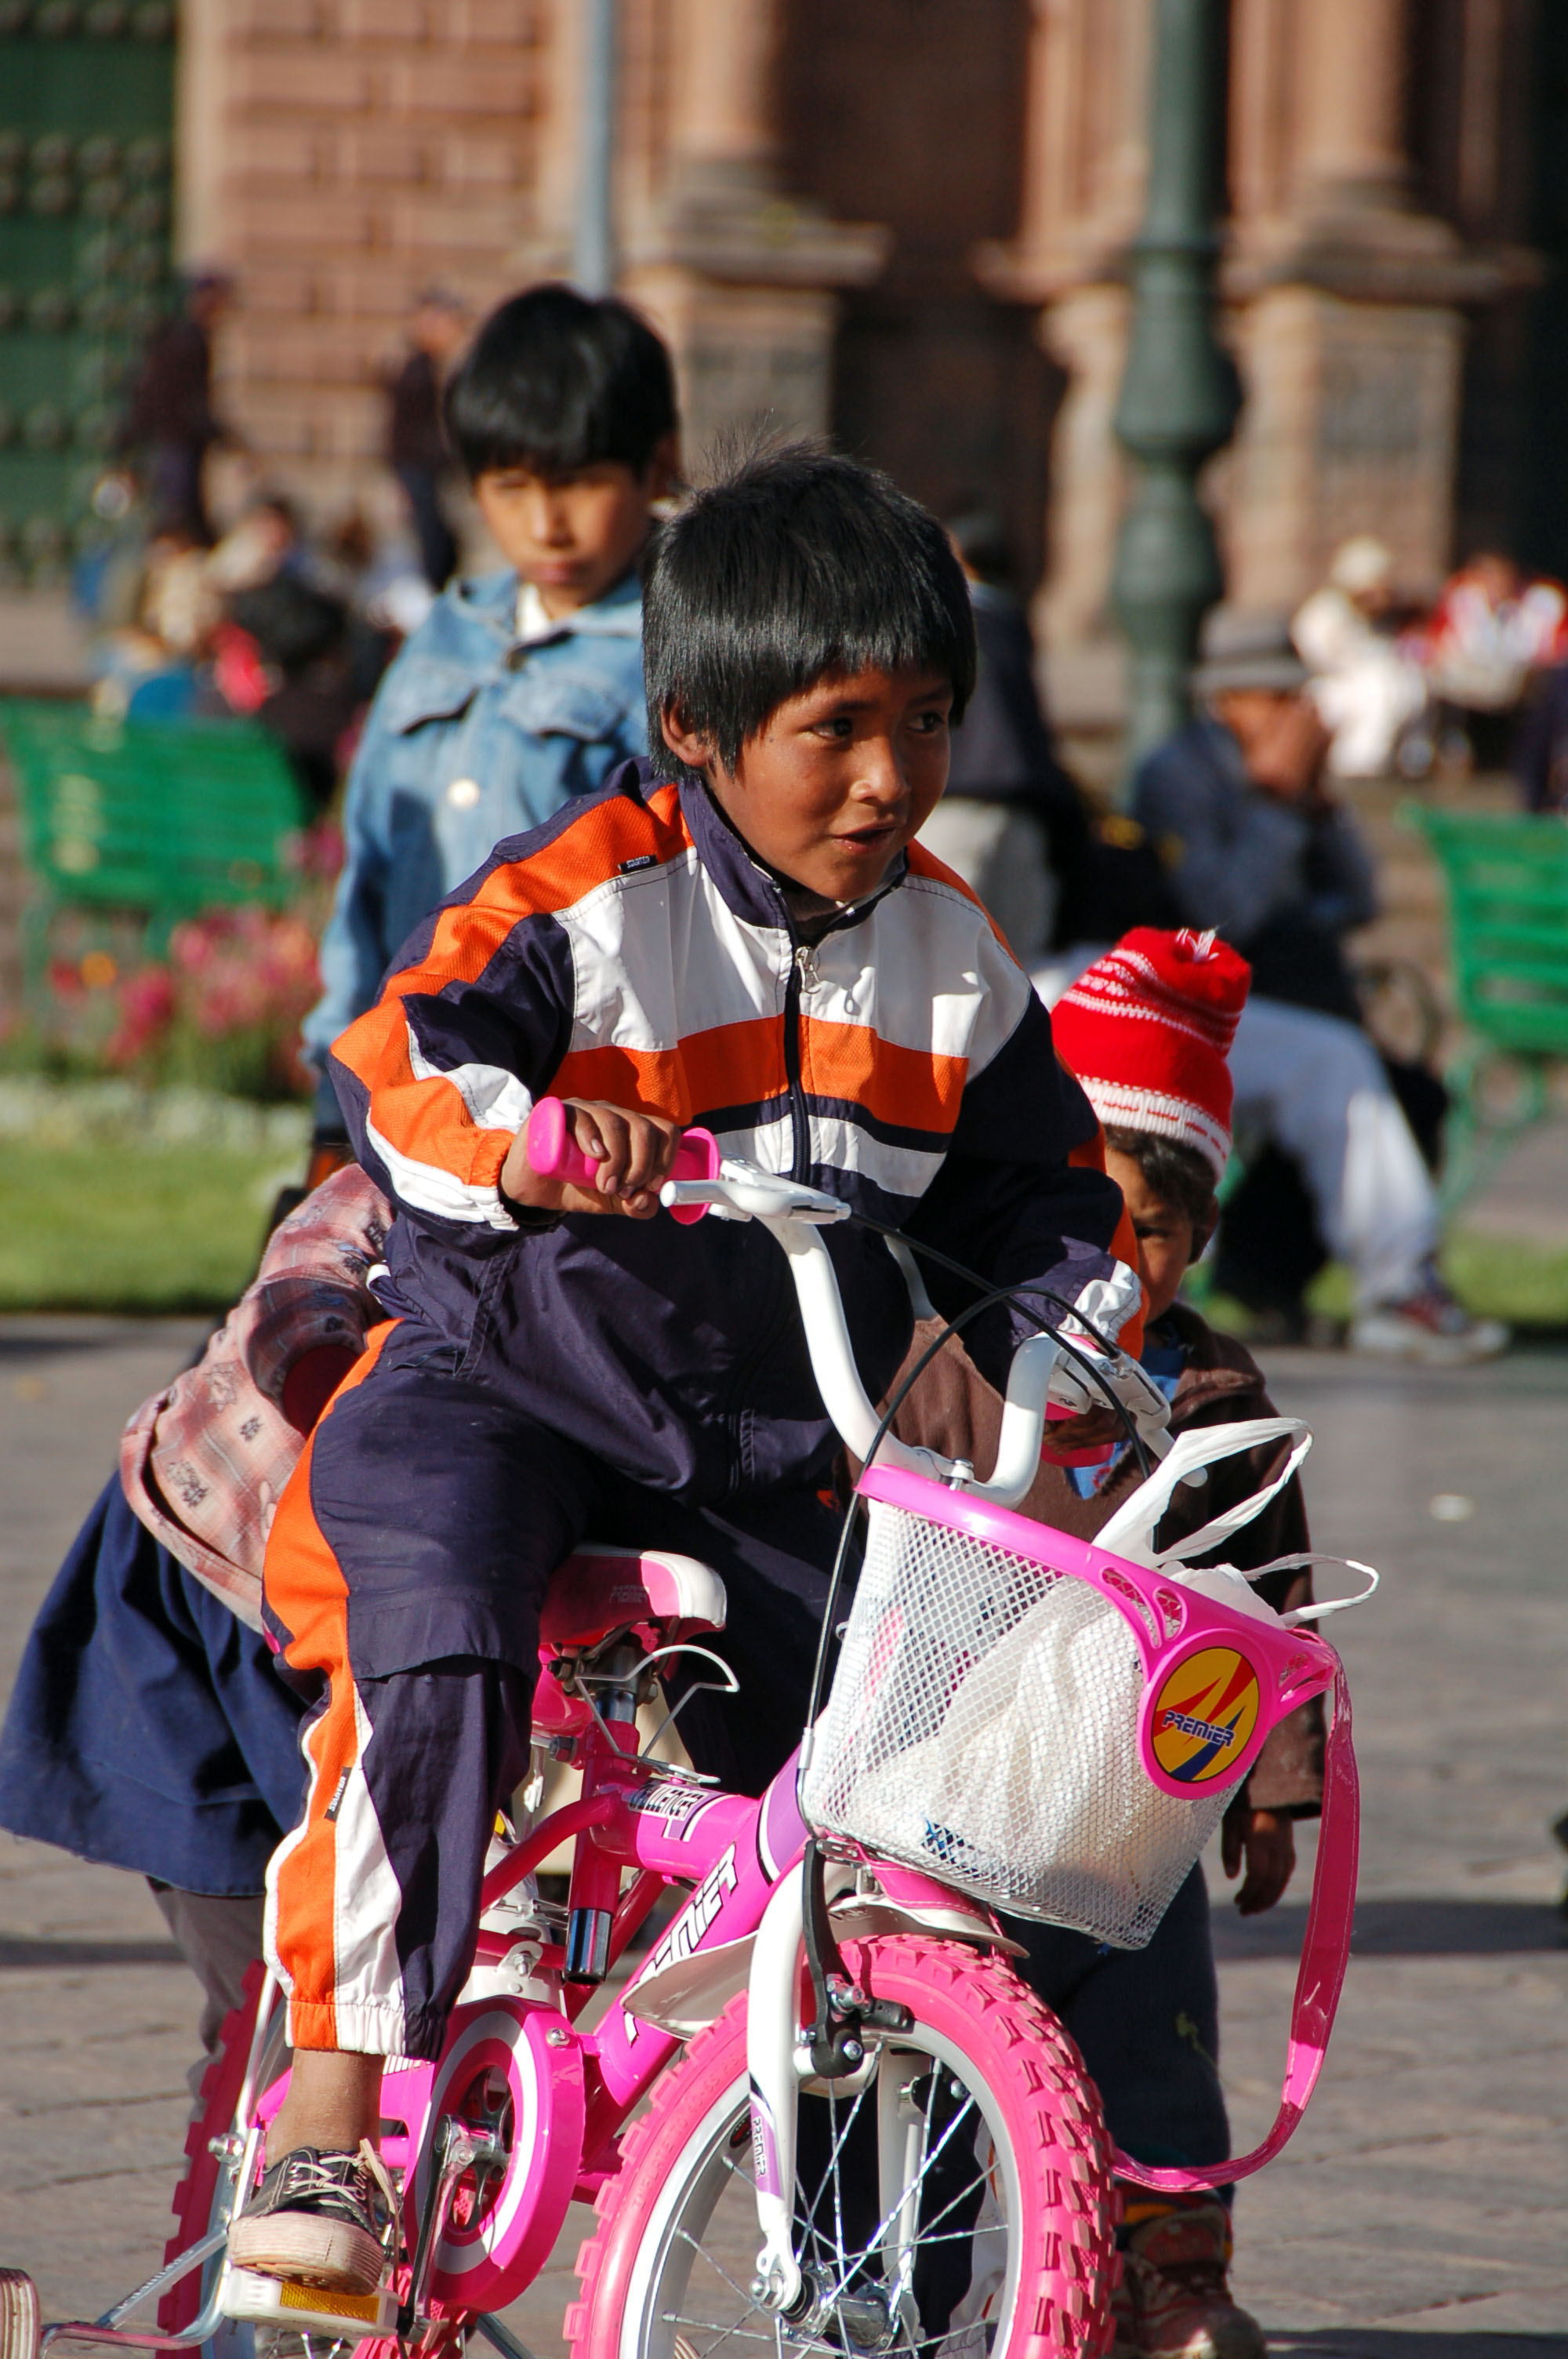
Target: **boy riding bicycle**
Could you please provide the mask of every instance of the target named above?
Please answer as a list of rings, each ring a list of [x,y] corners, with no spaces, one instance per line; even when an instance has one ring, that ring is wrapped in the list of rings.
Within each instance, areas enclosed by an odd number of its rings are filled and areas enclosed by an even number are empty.
[[[278,1509],[266,1556],[267,1615],[290,1671],[320,1693],[304,1740],[310,1783],[304,1816],[269,1869],[268,1947],[289,1996],[295,2074],[261,2191],[230,2233],[234,2261],[287,2278],[362,2290],[381,2275],[371,2169],[384,2056],[434,2057],[473,1955],[478,1888],[498,1799],[524,1775],[544,1584],[583,1535],[688,1549],[722,1572],[731,1602],[724,1648],[743,1686],[741,1705],[687,1723],[698,1766],[757,1793],[798,1736],[838,1516],[821,1496],[838,1445],[814,1385],[777,1248],[753,1226],[652,1223],[683,1128],[702,1123],[730,1152],[816,1185],[1000,1283],[1095,1297],[1101,1327],[1133,1326],[1139,1288],[1114,1259],[1122,1201],[1100,1169],[1094,1113],[1054,1054],[1049,1018],[975,899],[913,841],[944,787],[949,728],[973,686],[975,653],[966,582],[939,527],[883,479],[845,459],[796,451],[754,462],[699,496],[663,538],[645,582],[644,644],[654,765],[622,769],[600,795],[509,842],[407,942],[377,1005],[336,1044],[334,1075],[362,1164],[398,1204],[379,1296],[389,1315],[316,1430]],[[905,1281],[873,1229],[850,1223],[827,1233],[860,1372],[874,1394],[892,1377],[912,1331]],[[594,1190],[539,1178],[528,1163],[524,1125],[541,1094],[565,1099],[577,1144],[600,1167]],[[1024,1322],[999,1306],[967,1331],[979,1366],[1000,1378]]]

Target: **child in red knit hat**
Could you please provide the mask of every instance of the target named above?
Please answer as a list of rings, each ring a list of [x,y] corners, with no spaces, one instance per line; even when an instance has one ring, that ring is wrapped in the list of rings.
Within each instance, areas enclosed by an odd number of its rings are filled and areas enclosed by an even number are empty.
[[[1139,929],[1087,969],[1052,1013],[1056,1051],[1083,1086],[1104,1126],[1107,1170],[1121,1187],[1137,1238],[1146,1298],[1143,1366],[1173,1397],[1172,1432],[1273,1414],[1260,1373],[1240,1343],[1217,1333],[1177,1295],[1184,1271],[1205,1248],[1217,1215],[1216,1190],[1230,1153],[1231,1082],[1226,1057],[1251,980],[1247,962],[1213,934]],[[1150,2165],[1212,2165],[1232,2151],[1217,2067],[1217,1994],[1206,1877],[1195,1867],[1145,1950],[1111,1951],[1076,1932],[1010,1919],[1007,1930],[1029,1952],[1021,1968],[1076,2039],[1099,2088],[1113,2135],[1124,2149]],[[1263,2359],[1262,2331],[1229,2293],[1229,2205],[1215,2197],[1170,2198],[1124,2187],[1123,2267],[1112,2359]],[[1294,1868],[1293,1820],[1316,1815],[1321,1802],[1323,1719],[1314,1705],[1277,1729],[1225,1819],[1221,1855],[1244,1915],[1272,1907]],[[953,1342],[913,1390],[896,1422],[900,1434],[990,1469],[1000,1427],[1000,1401]],[[1020,1511],[1089,1538],[1138,1484],[1136,1462],[1123,1450],[1105,1467],[1045,1464]],[[1216,1464],[1201,1490],[1181,1489],[1161,1529],[1167,1542],[1254,1491],[1266,1477],[1274,1452],[1264,1450]],[[1301,1490],[1293,1480],[1224,1550],[1242,1569],[1309,1547]],[[1310,1577],[1286,1571],[1261,1579],[1258,1593],[1278,1610],[1307,1601]]]

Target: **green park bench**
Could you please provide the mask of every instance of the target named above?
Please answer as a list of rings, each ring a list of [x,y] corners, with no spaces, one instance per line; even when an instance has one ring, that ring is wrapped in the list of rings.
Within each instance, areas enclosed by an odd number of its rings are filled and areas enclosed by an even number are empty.
[[[62,910],[129,915],[141,921],[147,951],[160,951],[174,923],[214,906],[251,903],[281,908],[298,888],[291,857],[305,814],[287,760],[275,740],[254,724],[238,721],[141,723],[96,718],[82,705],[20,700],[0,700],[0,734],[16,784],[23,861],[33,886],[23,920],[24,957],[29,990],[41,984],[52,924]]]
[[[1443,1194],[1450,1211],[1473,1193],[1526,1131],[1547,1115],[1550,1069],[1568,1057],[1568,825],[1556,819],[1503,815],[1467,815],[1409,803],[1400,816],[1425,836],[1443,873],[1449,911],[1455,1006],[1465,1037],[1447,1077],[1454,1096]]]

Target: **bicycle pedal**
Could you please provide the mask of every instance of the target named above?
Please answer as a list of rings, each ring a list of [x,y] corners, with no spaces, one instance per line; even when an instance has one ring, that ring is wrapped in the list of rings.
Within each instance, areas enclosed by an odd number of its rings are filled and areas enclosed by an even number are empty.
[[[221,2312],[226,2318],[257,2323],[273,2323],[306,2330],[318,2329],[341,2339],[345,2327],[352,2327],[360,2337],[382,2337],[395,2334],[398,2299],[390,2285],[367,2295],[350,2295],[274,2278],[248,2269],[228,2268],[220,2300]]]

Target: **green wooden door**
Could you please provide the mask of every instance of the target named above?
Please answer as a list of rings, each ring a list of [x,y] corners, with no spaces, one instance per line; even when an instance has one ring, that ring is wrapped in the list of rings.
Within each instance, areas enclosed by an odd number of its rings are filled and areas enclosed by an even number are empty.
[[[0,578],[34,582],[56,579],[96,531],[90,504],[143,343],[168,301],[175,12],[168,0],[0,0]]]

